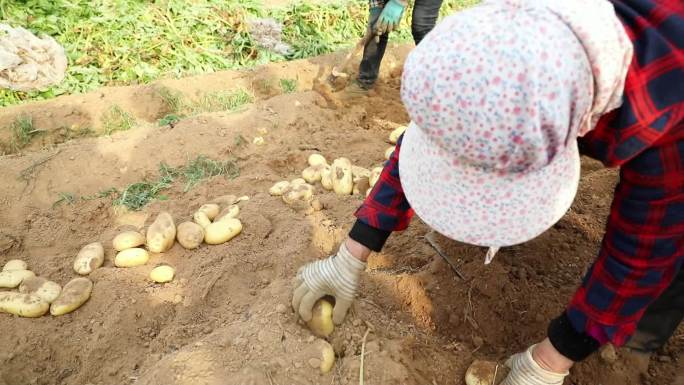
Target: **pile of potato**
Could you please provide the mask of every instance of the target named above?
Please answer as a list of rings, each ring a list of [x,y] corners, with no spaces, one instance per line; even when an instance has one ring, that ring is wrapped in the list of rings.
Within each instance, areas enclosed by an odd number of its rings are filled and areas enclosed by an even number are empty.
[[[35,275],[22,260],[15,259],[7,262],[0,273],[0,287],[12,289],[18,288],[18,291],[6,291],[0,292],[0,311],[23,317],[41,317],[49,311],[54,316],[64,315],[77,309],[90,298],[93,284],[89,279],[81,277],[73,279],[62,288],[58,283]]]
[[[372,170],[353,165],[348,158],[336,158],[330,166],[324,156],[318,154],[311,154],[308,159],[309,166],[302,171],[302,178],[298,178],[291,181],[279,181],[269,189],[269,193],[274,196],[281,196],[285,203],[292,204],[297,201],[308,202],[312,200],[315,189],[314,184],[319,181],[324,190],[333,190],[337,195],[369,194],[372,188],[379,178],[383,167],[377,167]]]

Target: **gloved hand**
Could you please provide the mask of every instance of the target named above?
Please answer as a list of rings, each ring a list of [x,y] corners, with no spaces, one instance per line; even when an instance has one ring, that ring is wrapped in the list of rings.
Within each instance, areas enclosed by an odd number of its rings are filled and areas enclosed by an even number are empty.
[[[406,7],[406,0],[389,0],[385,5],[376,23],[375,22],[374,32],[378,35],[382,35],[393,31],[394,30],[398,29],[402,17]]]
[[[555,373],[544,369],[533,359],[532,352],[536,345],[532,345],[527,351],[511,356],[504,364],[512,370],[500,385],[562,385],[565,377],[569,374],[568,372],[562,373]]]
[[[335,299],[335,305],[333,309],[333,322],[338,325],[342,323],[346,314],[355,296],[361,272],[365,271],[366,263],[360,261],[351,254],[343,242],[336,255],[331,256],[323,260],[316,261],[308,264],[299,269],[295,282],[295,289],[292,301],[293,308],[304,321],[308,322],[312,317],[312,309],[316,301],[326,295],[332,295]]]

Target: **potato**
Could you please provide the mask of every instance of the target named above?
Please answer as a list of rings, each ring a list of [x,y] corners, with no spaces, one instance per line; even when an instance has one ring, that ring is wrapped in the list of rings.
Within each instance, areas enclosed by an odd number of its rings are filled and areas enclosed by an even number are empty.
[[[308,164],[311,166],[323,165],[327,165],[327,163],[326,159],[322,155],[314,153],[315,154],[311,154],[308,158]]]
[[[353,194],[362,194],[364,193],[370,188],[369,179],[368,177],[362,177],[357,179],[354,183]]]
[[[179,224],[177,228],[177,232],[176,236],[179,243],[186,249],[194,249],[200,246],[204,239],[204,228],[200,225],[196,223],[192,222],[184,222]]]
[[[116,251],[120,251],[131,248],[137,247],[145,244],[145,237],[140,233],[136,231],[126,231],[119,234],[113,239],[112,243],[113,247]]]
[[[386,160],[389,160],[391,157],[395,149],[394,145],[393,147],[388,147],[385,151],[384,156]]]
[[[396,144],[400,136],[404,133],[407,128],[406,126],[399,126],[389,134],[389,142],[393,144]]]
[[[116,267],[133,267],[143,265],[147,263],[149,259],[149,253],[145,249],[139,248],[131,248],[120,252],[116,255],[114,263]]]
[[[55,282],[46,279],[42,277],[31,277],[24,279],[19,288],[20,293],[37,295],[39,297],[48,304],[53,302],[59,295],[62,289],[60,285]]]
[[[291,186],[283,195],[282,198],[284,202],[290,205],[297,201],[301,201],[305,202],[311,200],[313,196],[314,188],[313,186],[306,183]]]
[[[44,301],[37,295],[12,292],[0,292],[0,312],[3,312],[16,315],[22,317],[31,317],[33,318],[42,316],[49,310],[50,305]]]
[[[27,270],[28,268],[27,263],[21,260],[17,259],[12,259],[7,262],[4,266],[2,270],[4,271],[19,270]]]
[[[150,251],[154,253],[161,253],[170,249],[173,245],[176,234],[176,227],[172,216],[167,212],[161,212],[147,230],[147,246]]]
[[[235,205],[230,205],[222,210],[220,214],[218,215],[214,221],[214,222],[229,218],[235,218],[239,215],[240,211],[240,210],[239,206]]]
[[[0,288],[15,288],[21,284],[24,279],[36,276],[33,272],[29,270],[9,270],[0,272]]]
[[[319,360],[320,360],[319,368],[322,374],[329,373],[332,369],[334,365],[335,359],[335,353],[333,348],[331,344],[323,340],[319,340],[317,343],[319,351],[320,356]]]
[[[104,259],[104,249],[102,244],[98,242],[94,242],[86,245],[79,251],[74,261],[73,268],[76,273],[83,275],[86,275],[103,265]],[[116,237],[113,242],[116,249]],[[127,242],[123,242],[121,243],[126,244]],[[130,239],[124,239],[127,241]],[[128,242],[132,243],[136,242]]]
[[[321,173],[321,185],[322,185],[324,189],[329,190],[333,190],[332,176],[331,169],[332,168],[325,168]]]
[[[168,265],[161,265],[156,267],[151,271],[149,276],[151,280],[157,283],[166,283],[172,281],[174,277],[175,273],[175,269]]]
[[[376,184],[382,172],[383,168],[381,167],[375,167],[371,172],[369,178],[369,182],[371,189]]]
[[[334,161],[331,170],[331,174],[333,189],[337,195],[350,195],[353,190],[353,178],[351,169],[352,167],[351,162],[345,158],[339,158]]]
[[[314,183],[321,180],[322,172],[330,167],[327,165],[318,164],[320,165],[311,166],[307,168],[302,171],[302,176],[305,181],[309,183]]]
[[[219,213],[220,211],[220,206],[217,204],[204,204],[197,210],[205,213],[208,218],[208,219],[213,221]]]
[[[307,184],[307,182],[302,178],[297,178],[290,181],[290,185],[296,185]]]
[[[475,360],[466,371],[465,378],[466,385],[489,385],[493,384],[495,379],[494,377],[496,370],[497,364],[494,362]]]
[[[82,277],[73,279],[65,285],[59,296],[50,306],[50,313],[54,316],[64,315],[77,309],[85,303],[89,299],[92,292],[93,284],[89,279]]]
[[[211,245],[215,245],[224,243],[230,240],[239,234],[242,229],[242,224],[239,219],[231,218],[225,218],[225,219],[215,222],[205,228],[205,242]]]
[[[290,185],[290,181],[282,181],[275,183],[269,190],[269,194],[273,196],[281,196],[284,192]]]
[[[201,226],[202,228],[206,228],[210,223],[211,225],[211,221],[208,217],[205,212],[199,211],[198,211],[194,213],[193,217],[193,221],[197,224]]]
[[[364,177],[368,178],[370,175],[370,170],[367,169],[363,167],[352,165],[351,168],[353,179],[354,183],[355,182],[359,179]]]
[[[334,324],[332,319],[333,305],[325,299],[320,299],[315,304],[312,310],[312,319],[307,324],[307,325],[314,335],[323,338],[327,337],[334,331]]]

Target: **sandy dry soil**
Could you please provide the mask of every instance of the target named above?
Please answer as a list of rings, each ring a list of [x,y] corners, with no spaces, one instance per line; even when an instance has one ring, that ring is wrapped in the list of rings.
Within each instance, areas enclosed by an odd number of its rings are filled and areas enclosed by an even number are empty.
[[[90,275],[95,285],[92,297],[82,308],[66,316],[25,319],[0,314],[0,385],[39,384],[180,384],[358,384],[362,337],[369,327],[364,373],[366,384],[460,385],[466,368],[473,359],[501,360],[544,336],[547,321],[560,313],[598,249],[617,173],[586,160],[580,191],[572,210],[555,226],[533,242],[502,250],[490,267],[483,266],[484,250],[439,238],[439,245],[457,264],[465,279],[461,280],[422,238],[430,230],[417,219],[407,232],[394,235],[383,252],[371,257],[359,298],[343,326],[337,328],[330,339],[338,356],[334,371],[324,376],[310,366],[308,349],[316,342],[289,309],[291,278],[301,264],[329,255],[353,222],[353,211],[362,201],[360,196],[339,197],[318,187],[315,195],[323,204],[323,210],[288,206],[266,192],[275,181],[298,176],[311,152],[319,151],[330,159],[345,156],[364,168],[381,165],[389,131],[408,120],[398,96],[399,80],[391,65],[400,62],[407,49],[394,49],[378,90],[367,95],[344,92],[328,94],[312,91],[313,80],[335,56],[266,67],[254,71],[216,74],[197,78],[162,82],[189,95],[199,91],[255,84],[255,79],[299,76],[300,92],[286,95],[255,89],[259,99],[242,112],[205,114],[186,119],[173,126],[159,127],[152,123],[162,115],[150,86],[111,89],[3,110],[0,120],[7,122],[20,113],[35,113],[38,124],[50,132],[64,126],[75,115],[94,121],[114,101],[134,112],[141,126],[112,136],[71,140],[61,143],[48,135],[23,153],[0,158],[0,263],[12,258],[23,258],[36,273],[64,284],[76,275],[71,268],[75,254],[86,242],[101,241],[108,247],[105,265]],[[178,222],[187,220],[202,203],[224,194],[248,195],[251,199],[242,204],[243,233],[227,244],[188,251],[176,244],[169,252],[154,256],[147,266],[120,270],[112,265],[111,239],[122,229],[146,227],[161,209],[172,213]],[[214,158],[236,158],[242,171],[237,179],[214,178],[185,193],[179,183],[168,194],[170,199],[152,203],[139,212],[127,212],[112,206],[112,197],[52,206],[61,191],[86,196],[155,176],[160,161],[177,166],[201,154]],[[574,369],[566,385],[682,384],[684,333],[681,329],[668,346],[651,360],[649,371],[642,375],[621,356],[612,364],[595,357]],[[162,261],[177,267],[177,280],[165,285],[151,284],[146,277],[151,268]],[[264,131],[265,144],[258,146],[250,140]],[[249,140],[247,144],[236,145],[238,134]]]

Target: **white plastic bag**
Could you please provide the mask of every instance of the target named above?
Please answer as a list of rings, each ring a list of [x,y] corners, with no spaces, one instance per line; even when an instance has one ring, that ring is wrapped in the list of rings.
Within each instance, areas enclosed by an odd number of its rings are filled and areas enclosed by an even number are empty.
[[[60,83],[64,79],[67,65],[67,60],[64,49],[52,37],[46,36],[39,38],[27,30],[21,27],[13,28],[5,24],[0,24],[0,88],[7,88],[18,91],[42,90],[52,85]]]

